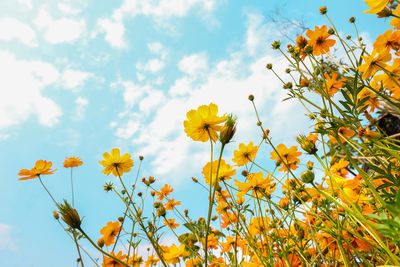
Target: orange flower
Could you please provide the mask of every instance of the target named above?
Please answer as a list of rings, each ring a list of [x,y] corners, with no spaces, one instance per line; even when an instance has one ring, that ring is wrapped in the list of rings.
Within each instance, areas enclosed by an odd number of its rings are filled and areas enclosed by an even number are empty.
[[[365,103],[364,107],[367,106],[369,106],[370,107],[369,112],[373,112],[375,109],[375,108],[379,106],[379,100],[375,93],[372,92],[372,91],[365,87],[358,93],[357,97],[361,100],[367,97],[369,97],[369,98]],[[360,108],[362,108],[361,106]]]
[[[333,39],[329,39],[327,38],[331,36],[330,35],[327,31],[327,27],[328,26],[324,25],[320,28],[317,26],[315,26],[315,31],[309,30],[305,33],[310,39],[308,43],[309,43],[309,45],[313,47],[313,55],[317,56],[329,52],[330,48],[331,47],[337,42]]]
[[[126,267],[123,264],[110,257],[108,257],[104,256],[103,262],[102,266],[105,267]],[[113,256],[122,261],[125,259],[127,255],[123,254],[122,255],[122,251],[119,251],[117,255],[112,251],[111,251],[110,255]]]
[[[400,4],[399,6],[398,4],[396,9],[392,11],[393,17],[389,23],[391,25],[396,29],[400,29],[400,17],[399,19],[400,13]]]
[[[159,260],[158,258],[157,258],[153,255],[149,255],[146,261],[145,262],[145,267],[150,267],[148,266],[156,265]]]
[[[372,54],[369,56],[362,56],[363,60],[364,59],[365,63],[358,67],[358,70],[363,73],[362,77],[363,79],[367,79],[372,76],[378,71],[387,66],[386,62],[391,60],[391,54],[390,54],[388,49],[384,49],[377,52],[377,50],[373,50]]]
[[[26,169],[19,170],[21,171],[17,174],[20,176],[25,176],[20,178],[19,179],[19,180],[23,180],[32,179],[39,177],[41,175],[47,175],[52,174],[58,169],[50,170],[52,166],[52,162],[43,160],[39,160],[35,162],[35,166],[30,170]]]
[[[242,166],[246,164],[254,159],[256,155],[258,150],[258,146],[254,146],[252,141],[247,146],[244,144],[243,143],[239,144],[239,150],[235,150],[234,153],[234,158],[231,160],[236,163],[237,163],[237,166]]]
[[[121,227],[121,223],[119,221],[113,222],[109,221],[106,226],[101,229],[100,232],[103,236],[104,237],[100,238],[98,242],[101,240],[103,241],[106,246],[110,246],[110,245],[115,243],[115,238],[122,229]]]
[[[375,50],[379,51],[385,49],[390,48],[388,49],[398,50],[400,45],[400,31],[394,31],[394,33],[392,29],[383,33],[382,35],[378,36],[373,46]]]
[[[115,176],[122,176],[124,172],[129,172],[133,166],[134,164],[130,154],[126,153],[121,157],[119,148],[115,148],[111,150],[111,155],[107,152],[103,153],[104,160],[98,162],[105,168],[102,172],[108,175],[111,173]]]
[[[176,201],[176,203],[174,198],[170,199],[164,204],[165,209],[168,210],[173,210],[175,206],[182,204],[181,203],[181,201]]]
[[[165,184],[163,188],[161,188],[159,192],[156,192],[156,195],[158,195],[158,200],[163,200],[164,198],[165,197],[169,195],[173,190],[173,189],[170,185],[166,184]]]
[[[280,144],[276,147],[276,151],[271,152],[271,156],[270,158],[274,160],[277,160],[276,165],[278,166],[282,165],[282,159],[283,161],[283,166],[278,170],[281,171],[287,171],[289,167],[289,169],[295,170],[298,168],[297,164],[301,161],[297,158],[303,153],[297,151],[297,146],[293,146],[288,149],[284,144]]]
[[[342,79],[336,81],[338,75],[334,72],[332,72],[332,77],[331,77],[326,73],[324,73],[326,83],[326,87],[329,95],[329,97],[331,97],[338,92],[339,89],[343,87],[343,82],[347,81],[346,80],[346,78],[342,78]]]
[[[66,169],[67,168],[77,167],[83,164],[82,160],[78,157],[72,156],[74,157],[66,157],[66,158],[63,165]]]
[[[341,126],[338,130],[339,138],[342,143],[346,142],[346,139],[343,137],[348,137],[350,138],[354,136],[355,134],[356,133],[352,130],[348,128],[342,127]]]
[[[186,115],[188,119],[184,121],[184,130],[189,137],[196,141],[207,142],[210,138],[214,141],[218,140],[218,136],[217,132],[221,130],[222,126],[218,125],[224,122],[227,118],[225,115],[221,117],[217,116],[218,110],[218,106],[212,103],[208,105],[204,105],[200,106],[197,110],[190,110]]]
[[[170,228],[172,229],[176,229],[180,224],[179,223],[175,223],[175,218],[171,219],[164,219],[164,225],[165,225]]]
[[[210,249],[218,249],[218,236],[213,233],[212,233],[207,236],[207,248]],[[204,237],[202,238],[201,238],[203,243],[205,244],[205,237]]]

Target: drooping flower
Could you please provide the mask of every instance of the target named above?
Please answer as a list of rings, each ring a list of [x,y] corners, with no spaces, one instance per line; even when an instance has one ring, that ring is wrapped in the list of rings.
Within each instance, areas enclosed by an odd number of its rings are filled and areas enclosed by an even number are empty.
[[[316,25],[314,31],[310,30],[307,31],[306,34],[310,39],[308,43],[313,49],[313,55],[318,56],[322,54],[324,54],[330,51],[330,47],[332,47],[336,42],[336,41],[332,39],[327,39],[331,36],[330,35],[327,30],[327,26],[323,25],[321,28],[317,26]]]
[[[258,173],[253,173],[249,174],[246,178],[247,181],[243,182],[244,183],[237,181],[239,180],[235,180],[235,185],[238,189],[237,195],[239,198],[244,196],[244,195],[250,191],[252,191],[252,195],[254,196],[258,193],[259,193],[258,197],[262,196],[261,195],[261,194],[270,195],[274,192],[276,188],[272,178],[271,179],[268,173],[268,176],[264,178],[264,176],[262,172],[256,172]]]
[[[233,167],[231,166],[224,161],[226,160],[221,159],[219,168],[218,173],[218,182],[225,180],[231,179],[232,176],[236,174],[236,170],[231,168]],[[211,165],[209,161],[203,168],[202,174],[204,175],[205,180],[208,185],[210,185],[210,171]],[[214,185],[215,183],[217,172],[218,164],[218,160],[216,160],[212,162],[212,174],[211,185]]]
[[[340,141],[343,143],[347,141],[346,140],[344,137],[346,137],[350,138],[354,136],[356,134],[355,131],[352,130],[348,128],[343,127],[339,127],[338,132]]]
[[[234,153],[234,158],[231,160],[236,163],[237,163],[237,166],[242,166],[246,164],[254,159],[256,155],[258,150],[258,146],[254,146],[252,141],[247,146],[244,144],[243,143],[239,144],[239,150],[235,150]]]
[[[40,160],[36,161],[35,165],[31,170],[25,169],[21,169],[18,175],[24,177],[19,178],[19,180],[24,180],[33,179],[38,177],[41,175],[49,175],[54,173],[57,169],[51,170],[52,164],[52,162],[43,160]]]
[[[113,222],[109,221],[106,226],[101,229],[100,232],[103,236],[104,237],[101,237],[99,241],[102,240],[106,246],[109,246],[115,243],[115,238],[122,229],[121,227],[121,223],[119,221]]]
[[[102,266],[105,267],[125,267],[125,265],[121,263],[110,257],[104,256],[103,262]],[[122,251],[119,251],[117,255],[112,251],[111,250],[110,255],[113,256],[118,259],[122,261],[124,261],[127,255],[123,254],[122,255]]]
[[[77,167],[83,164],[82,160],[78,157],[73,156],[71,157],[66,157],[66,159],[64,161],[63,165],[66,169],[67,168]]]
[[[158,258],[153,255],[149,255],[146,261],[145,262],[145,267],[153,266],[153,265],[155,266],[159,260]]]
[[[124,172],[125,173],[129,172],[133,166],[134,164],[130,154],[126,153],[121,157],[119,148],[113,148],[111,151],[111,155],[107,152],[103,153],[104,160],[98,162],[105,168],[102,172],[108,175],[111,173],[115,176],[122,176]]]
[[[287,171],[289,167],[289,169],[295,170],[298,168],[297,164],[301,161],[297,158],[303,153],[297,151],[297,146],[293,146],[288,149],[284,144],[280,144],[276,147],[276,151],[272,151],[271,153],[271,157],[270,158],[277,161],[276,164],[278,166],[283,166],[278,170],[281,171]]]
[[[389,2],[391,0],[364,0],[366,3],[371,9],[363,11],[363,13],[377,14],[378,13],[382,11],[386,6]]]
[[[173,189],[170,185],[166,184],[165,184],[163,188],[161,188],[159,192],[156,192],[156,195],[158,195],[158,200],[160,200],[160,201],[164,199],[164,197],[168,196],[173,190]]]
[[[176,229],[180,224],[179,223],[175,223],[175,218],[171,218],[173,219],[164,219],[164,225],[166,225],[168,227],[172,229]]]
[[[329,96],[330,97],[331,97],[338,92],[339,89],[343,87],[343,84],[346,80],[346,78],[343,78],[339,80],[336,80],[338,76],[337,73],[333,72],[332,73],[332,77],[331,77],[326,73],[324,73],[325,80],[326,82],[326,86]]]
[[[218,124],[222,124],[227,118],[225,115],[221,117],[217,116],[218,110],[218,106],[210,102],[209,106],[205,105],[200,106],[197,110],[190,110],[186,115],[188,119],[184,121],[184,129],[187,135],[196,141],[200,141],[204,142],[208,141],[210,137],[215,142],[218,138],[218,134],[217,132],[221,130],[222,126]]]
[[[169,199],[164,205],[166,210],[173,210],[175,206],[180,205],[181,203],[181,201],[176,201],[176,203],[174,198],[171,199]]]
[[[388,49],[378,51],[374,50],[370,56],[362,56],[362,59],[363,57],[365,63],[359,66],[358,70],[363,73],[362,77],[363,79],[367,79],[372,76],[378,71],[387,66],[386,62],[391,60],[391,54],[390,54]]]

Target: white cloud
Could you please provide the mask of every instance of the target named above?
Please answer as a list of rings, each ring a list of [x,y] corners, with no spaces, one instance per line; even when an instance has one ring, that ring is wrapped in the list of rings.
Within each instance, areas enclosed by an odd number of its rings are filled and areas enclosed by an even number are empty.
[[[82,97],[78,97],[75,101],[76,106],[76,110],[74,119],[79,120],[80,120],[84,119],[85,115],[86,107],[87,107],[89,102],[88,101],[87,99]]]
[[[208,69],[208,64],[207,57],[206,53],[202,52],[204,53],[193,54],[188,56],[186,56],[178,63],[178,67],[180,71],[184,72],[190,75],[200,74]]]
[[[21,22],[14,18],[2,18],[0,21],[0,40],[5,41],[10,41],[17,40],[29,46],[37,46],[36,32],[27,24]]]
[[[3,250],[7,249],[12,250],[16,250],[16,246],[15,242],[12,237],[11,232],[12,232],[12,228],[11,226],[0,222],[0,251]]]
[[[40,123],[46,126],[52,126],[57,124],[62,113],[60,107],[52,100],[41,93],[45,87],[56,83],[59,77],[59,73],[55,67],[47,62],[39,61],[26,61],[16,59],[12,53],[4,51],[0,51],[0,92],[2,96],[0,99],[0,130],[13,125],[16,125],[26,120],[33,115],[37,115]]]
[[[114,48],[122,49],[127,47],[127,43],[126,43],[124,35],[125,31],[125,27],[121,20],[108,19],[106,18],[107,19],[102,19],[98,20],[97,24],[100,32],[104,32],[105,34],[105,40]]]
[[[58,3],[57,6],[59,9],[60,10],[66,14],[71,15],[76,15],[80,13],[81,11],[80,9],[74,8],[72,7],[68,4],[61,2],[62,3]]]
[[[174,25],[167,23],[167,19],[174,17],[184,17],[192,10],[196,8],[197,11],[205,11],[200,15],[204,16],[204,12],[209,13],[215,8],[216,0],[166,0],[154,1],[132,0],[125,0],[119,9],[114,10],[111,16],[112,17],[99,19],[97,23],[99,29],[95,33],[96,36],[98,32],[105,32],[105,39],[112,47],[120,49],[127,46],[124,35],[125,33],[125,27],[122,21],[127,17],[135,17],[139,15],[151,16],[158,25],[165,28],[170,28]]]
[[[147,71],[152,73],[156,73],[160,71],[164,68],[165,65],[163,61],[157,58],[154,58],[149,60],[145,63],[144,64],[139,62],[139,63],[136,64],[136,68],[139,70]]]
[[[32,1],[33,0],[18,0],[18,3],[22,5],[23,6],[27,7],[27,8],[31,9],[33,8]]]
[[[72,43],[74,42],[83,36],[86,30],[86,24],[83,19],[63,18],[55,19],[47,12],[45,8],[41,8],[38,15],[34,21],[34,22],[38,29],[44,31],[44,37],[46,41],[52,44],[65,43]]]
[[[79,89],[79,87],[83,86],[84,82],[89,78],[93,76],[91,73],[86,72],[77,70],[67,69],[63,72],[62,77],[62,83],[63,87],[70,89]]]

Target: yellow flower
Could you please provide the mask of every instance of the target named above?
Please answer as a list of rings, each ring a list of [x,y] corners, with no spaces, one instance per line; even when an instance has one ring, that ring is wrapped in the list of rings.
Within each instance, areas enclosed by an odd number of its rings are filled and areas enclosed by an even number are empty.
[[[363,79],[367,79],[372,76],[378,71],[387,66],[386,62],[391,60],[391,55],[388,50],[389,49],[379,50],[378,55],[376,50],[373,50],[372,54],[369,56],[362,56],[363,60],[364,59],[365,63],[358,67],[358,70],[363,73],[362,77]]]
[[[264,177],[262,172],[256,172],[258,173],[253,173],[249,174],[246,178],[248,182],[240,182],[237,180],[235,180],[235,186],[237,186],[239,191],[238,191],[236,195],[240,198],[244,196],[247,192],[252,191],[253,196],[254,194],[255,196],[257,192],[263,194],[268,195],[272,194],[275,190],[276,189],[275,184],[272,183],[273,179],[271,179],[269,175],[265,178]]]
[[[67,168],[77,167],[83,164],[82,160],[78,157],[72,156],[74,157],[66,157],[66,158],[63,165],[66,169]]]
[[[221,160],[218,173],[218,182],[221,181],[231,179],[231,175],[232,176],[236,174],[236,170],[231,168],[233,167],[228,164],[226,164],[225,160],[221,159]],[[205,180],[208,185],[210,185],[210,169],[211,165],[209,161],[203,168],[202,174],[204,175]],[[214,185],[215,184],[217,168],[218,166],[218,160],[216,160],[212,162],[212,185]]]
[[[108,175],[111,173],[115,176],[122,176],[124,172],[125,173],[130,171],[134,164],[130,154],[126,153],[121,157],[120,154],[120,150],[117,148],[115,148],[111,150],[111,155],[107,152],[103,153],[104,160],[98,162],[105,168],[102,172]]]
[[[110,245],[115,243],[115,235],[116,237],[121,230],[122,230],[121,225],[119,221],[113,222],[109,221],[106,226],[101,229],[100,232],[103,236],[104,237],[100,238],[98,242],[101,240],[103,241],[106,246],[110,246]]]
[[[225,115],[221,117],[217,116],[218,110],[218,106],[212,103],[208,105],[204,105],[200,106],[197,110],[190,110],[186,115],[188,119],[184,121],[184,129],[187,135],[196,141],[200,141],[204,142],[208,141],[210,137],[214,141],[218,140],[218,136],[217,132],[221,130],[222,126],[218,125],[224,122],[227,118]]]
[[[176,264],[180,262],[180,257],[186,257],[190,255],[190,253],[186,251],[185,250],[185,245],[183,244],[181,244],[179,248],[174,244],[171,246],[164,250],[164,258],[166,263],[171,264]]]
[[[327,39],[331,36],[330,35],[327,30],[327,26],[323,25],[321,28],[317,26],[315,26],[315,31],[309,30],[305,33],[310,39],[308,43],[313,49],[313,55],[317,56],[329,52],[331,46],[332,47],[336,42],[336,41],[332,39]]]
[[[170,199],[164,204],[165,209],[168,210],[173,210],[175,206],[182,204],[181,203],[181,201],[176,201],[176,203],[174,198]]]
[[[165,197],[169,195],[173,190],[173,189],[170,185],[166,184],[165,184],[163,188],[161,188],[159,192],[155,192],[155,193],[158,197],[159,200],[163,200],[164,198]]]
[[[234,153],[234,159],[233,157],[232,161],[238,164],[235,164],[240,167],[246,164],[254,159],[256,155],[258,150],[258,146],[254,146],[252,141],[246,146],[245,144],[241,143],[239,146],[239,150],[235,150]]]
[[[389,2],[391,0],[364,0],[366,3],[371,9],[369,10],[363,11],[363,13],[377,14],[378,13],[384,9]]]
[[[18,179],[22,180],[33,179],[38,177],[41,175],[47,175],[52,174],[58,169],[50,170],[52,166],[52,162],[43,160],[40,160],[36,161],[35,165],[31,170],[23,169],[17,174],[20,176],[25,176]]]

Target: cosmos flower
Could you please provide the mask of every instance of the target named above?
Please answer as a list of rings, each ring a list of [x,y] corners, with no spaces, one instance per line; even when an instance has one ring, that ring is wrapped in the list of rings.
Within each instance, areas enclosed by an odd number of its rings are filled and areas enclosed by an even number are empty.
[[[125,173],[130,171],[134,164],[130,154],[126,153],[121,157],[120,154],[120,150],[117,148],[113,148],[111,151],[111,155],[107,152],[103,153],[104,160],[98,162],[105,168],[102,172],[108,175],[111,173],[115,176],[122,176],[124,172]]]
[[[36,161],[35,165],[31,170],[25,169],[21,169],[18,175],[24,177],[19,178],[19,180],[24,180],[33,179],[38,177],[41,175],[47,175],[52,174],[58,169],[51,170],[52,164],[52,162],[43,160],[40,160]]]

